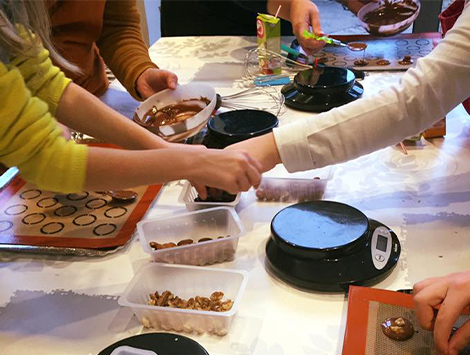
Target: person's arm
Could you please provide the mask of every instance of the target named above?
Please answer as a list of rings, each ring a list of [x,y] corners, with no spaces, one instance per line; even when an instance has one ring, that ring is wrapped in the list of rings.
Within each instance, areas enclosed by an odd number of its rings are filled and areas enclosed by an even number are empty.
[[[64,139],[61,135],[61,131],[52,115],[50,114],[48,104],[38,98],[31,95],[20,72],[17,68],[9,69],[4,65],[0,63],[0,97],[2,97],[2,105],[0,109],[0,162],[9,167],[17,166],[23,178],[34,183],[43,189],[68,192],[74,192],[81,191],[84,185],[86,171],[87,147],[77,145]],[[60,71],[54,71],[51,66],[51,70],[46,70],[36,77],[38,81],[43,77],[48,77],[50,82],[55,82],[55,90],[51,90],[51,94],[60,97],[64,87],[70,82]]]
[[[451,336],[453,326],[462,312],[468,312],[470,304],[470,272],[454,273],[447,276],[427,279],[414,285],[413,292],[414,297],[415,313],[422,328],[433,332],[434,341],[437,349],[440,354],[451,355],[456,355],[467,346],[470,341],[470,322],[467,321]]]
[[[311,31],[319,36],[323,36],[324,34],[321,28],[319,8],[310,0],[264,0],[253,1],[233,0],[239,6],[245,8],[254,12],[263,13],[267,12],[272,15],[277,15],[284,20],[291,22],[294,34],[302,47],[307,53],[312,54],[324,47],[325,42],[316,40],[312,38],[307,39],[302,35],[305,30]]]
[[[48,103],[49,112],[57,118],[60,122],[66,126],[109,143],[113,143],[129,149],[153,149],[166,147],[170,146],[162,139],[124,117],[104,104],[97,98],[75,84],[71,83],[58,68],[52,65],[48,51],[43,49],[34,56],[32,52],[28,57],[20,56],[11,59],[11,65],[16,67],[20,72],[26,85],[32,95]],[[65,90],[68,95],[63,95]]]
[[[270,161],[275,160],[278,153],[282,162],[290,172],[313,169],[346,161],[382,148],[396,144],[405,138],[421,132],[443,117],[451,110],[470,96],[470,9],[469,3],[453,28],[433,51],[424,58],[418,59],[416,67],[408,70],[402,78],[399,84],[391,86],[374,95],[324,113],[274,129],[273,134],[277,150],[267,141],[260,139],[255,151],[245,147],[246,143],[242,142],[230,149],[241,148]]]
[[[144,99],[161,90],[168,88],[175,89],[177,82],[177,78],[175,74],[165,70],[160,70],[156,64],[152,62],[149,56],[147,47],[142,37],[140,21],[140,15],[135,0],[107,0],[104,15],[102,32],[97,42],[101,55],[108,66],[117,78],[134,98],[139,99]]]
[[[81,191],[85,189],[118,189],[162,182],[185,178],[194,183],[202,197],[206,197],[206,185],[222,189],[232,193],[248,190],[251,186],[259,184],[261,167],[259,163],[243,152],[226,152],[218,150],[209,150],[202,147],[178,146],[156,150],[130,151],[99,148],[76,144],[63,138],[57,123],[48,110],[48,104],[36,97],[32,97],[26,86],[19,70],[15,69],[8,70],[5,65],[0,64],[0,95],[4,104],[0,109],[0,163],[10,166],[17,166],[22,177],[26,180],[34,183],[40,188],[64,193]],[[62,96],[65,102],[70,91],[65,90]],[[58,111],[61,110],[61,99]]]
[[[97,98],[76,84],[72,83],[65,90],[64,94],[61,98],[56,114],[58,121],[68,127],[91,136],[107,143],[112,143],[128,149],[138,150],[145,149],[155,149],[169,147],[173,145],[165,141],[161,138],[123,116],[106,105]]]
[[[319,8],[310,0],[268,0],[267,5],[268,12],[274,16],[279,8],[279,12],[278,16],[291,22],[294,34],[302,47],[307,53],[312,54],[324,47],[325,43],[324,41],[318,41],[312,38],[306,38],[302,35],[306,30],[322,37],[324,34],[321,27]]]

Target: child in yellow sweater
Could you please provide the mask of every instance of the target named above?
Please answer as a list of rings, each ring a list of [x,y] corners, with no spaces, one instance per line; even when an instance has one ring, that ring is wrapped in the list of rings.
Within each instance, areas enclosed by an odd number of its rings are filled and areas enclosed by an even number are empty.
[[[246,190],[260,182],[261,165],[244,152],[229,152],[168,143],[125,118],[105,105],[98,99],[70,81],[58,68],[52,65],[48,52],[41,44],[40,38],[58,63],[73,70],[73,66],[60,57],[50,45],[48,34],[48,16],[42,1],[26,1],[6,0],[0,6],[0,97],[2,102],[0,106],[0,162],[7,166],[17,166],[23,178],[36,184],[41,188],[61,192],[77,192],[86,189],[116,189],[188,178],[196,187],[202,198],[206,196],[205,185],[226,190],[231,193]],[[79,145],[62,137],[57,121],[67,126],[105,141],[119,145],[130,150],[115,150]]]

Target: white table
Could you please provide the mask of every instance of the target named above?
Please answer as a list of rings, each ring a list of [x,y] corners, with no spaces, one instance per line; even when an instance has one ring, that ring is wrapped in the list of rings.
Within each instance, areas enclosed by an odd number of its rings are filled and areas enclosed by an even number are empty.
[[[394,146],[334,167],[334,177],[328,184],[325,198],[343,202],[359,208],[369,217],[385,223],[397,233],[402,245],[401,258],[393,273],[376,287],[394,290],[409,287],[415,282],[430,276],[444,275],[451,272],[470,269],[470,125],[468,116],[460,105],[447,116],[448,132],[446,138],[423,143],[409,150],[407,157]],[[135,238],[128,246],[112,255],[100,258],[63,257],[0,253],[0,353],[6,355],[96,354],[111,343],[129,336],[151,331],[143,328],[130,310],[118,307],[117,299],[140,266],[151,261]],[[270,276],[264,266],[266,240],[269,236],[269,224],[274,214],[286,205],[278,203],[258,203],[252,191],[244,194],[237,210],[248,234],[240,240],[235,261],[215,266],[248,270],[249,280],[238,312],[228,336],[188,335],[200,343],[213,355],[264,355],[341,354],[347,304],[344,295],[312,293],[297,290]],[[177,72],[182,83],[192,80],[206,81],[221,91],[234,91],[244,51],[254,46],[254,40],[243,38],[210,37],[206,38],[171,38],[159,40],[151,49],[152,58],[162,67]],[[149,211],[147,218],[165,214],[185,212],[185,207],[176,202],[182,185],[175,181],[166,186]],[[363,82],[365,95],[398,80],[400,73],[370,74]],[[309,114],[289,110],[280,117],[281,125]]]

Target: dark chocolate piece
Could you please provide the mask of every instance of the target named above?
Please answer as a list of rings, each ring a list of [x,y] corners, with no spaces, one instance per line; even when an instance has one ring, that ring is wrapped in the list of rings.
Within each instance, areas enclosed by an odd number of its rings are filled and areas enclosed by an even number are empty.
[[[377,65],[384,66],[390,65],[390,61],[385,59],[381,59],[377,61]]]
[[[407,319],[402,317],[398,317],[394,318],[387,318],[381,325],[382,332],[389,338],[393,340],[404,341],[410,339],[413,335],[415,331],[413,326],[411,322]]]
[[[352,42],[347,44],[349,49],[353,51],[362,51],[366,49],[367,48],[367,44],[366,43],[358,42]]]
[[[207,197],[206,199],[202,199],[199,195],[194,199],[194,202],[232,202],[236,199],[236,195],[229,194],[228,192],[213,188],[207,188]]]
[[[118,190],[114,191],[108,191],[108,195],[113,198],[113,200],[120,202],[131,202],[135,200],[138,196],[138,195],[135,191],[127,190]]]
[[[366,60],[360,59],[362,60],[358,60],[354,61],[354,65],[359,66],[366,66],[370,63]]]
[[[413,61],[410,55],[405,55],[402,60],[401,59],[398,63],[401,65],[409,65],[413,64]]]
[[[198,240],[198,243],[203,242],[211,241],[212,239],[213,238],[204,237],[206,238],[202,238]]]

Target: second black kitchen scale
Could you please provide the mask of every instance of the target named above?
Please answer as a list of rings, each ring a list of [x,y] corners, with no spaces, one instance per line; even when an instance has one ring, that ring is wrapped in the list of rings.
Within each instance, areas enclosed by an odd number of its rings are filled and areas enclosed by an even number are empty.
[[[387,226],[377,221],[367,218],[364,213],[355,208],[345,204],[331,201],[311,201],[293,205],[281,210],[273,219],[271,223],[271,236],[266,245],[267,261],[268,265],[278,277],[299,288],[327,292],[346,292],[350,284],[367,286],[375,284],[387,277],[396,265],[400,255],[401,249],[399,241],[395,233]]]

